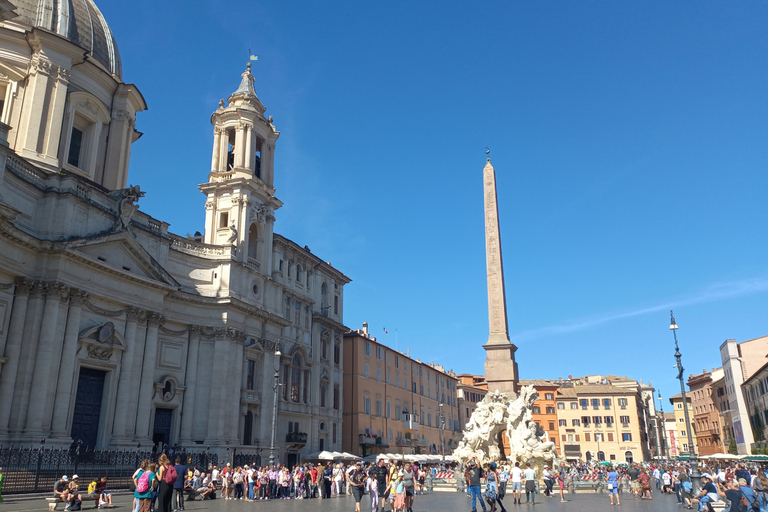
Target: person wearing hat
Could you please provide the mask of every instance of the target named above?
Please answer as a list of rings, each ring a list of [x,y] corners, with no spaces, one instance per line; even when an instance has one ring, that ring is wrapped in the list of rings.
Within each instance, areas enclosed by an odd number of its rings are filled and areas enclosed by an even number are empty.
[[[703,512],[708,503],[714,502],[719,500],[721,494],[717,487],[713,483],[711,474],[706,473],[701,476],[701,482],[702,482],[700,494],[693,497],[699,500],[699,511]],[[736,502],[740,503],[740,499]]]
[[[54,492],[54,496],[60,498],[66,503],[68,502],[68,491],[69,479],[67,475],[63,475],[54,485],[53,492]]]
[[[465,472],[465,480],[467,483],[467,487],[472,499],[472,512],[477,512],[476,505],[476,500],[479,498],[480,503],[484,512],[487,510],[481,494],[480,486],[483,475],[483,470],[478,466],[476,458],[474,457],[467,462],[467,469]]]
[[[747,479],[743,478],[739,478],[738,481],[739,488],[741,492],[747,501],[750,509],[760,511],[759,503],[759,499],[757,494],[750,486]],[[746,467],[743,464],[742,467]]]

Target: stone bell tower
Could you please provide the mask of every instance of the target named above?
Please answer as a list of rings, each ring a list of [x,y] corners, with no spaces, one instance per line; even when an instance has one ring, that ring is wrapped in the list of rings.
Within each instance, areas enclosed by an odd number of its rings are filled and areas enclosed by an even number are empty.
[[[254,79],[249,62],[238,89],[230,95],[226,104],[223,99],[210,119],[215,129],[211,167],[207,183],[201,184],[199,188],[207,197],[204,243],[216,245],[233,245],[238,260],[268,275],[271,267],[272,237],[275,217],[274,212],[283,204],[274,196],[274,149],[279,133],[272,124],[272,117],[264,118],[265,108],[257,96],[254,87]]]
[[[485,217],[487,276],[489,319],[489,340],[483,347],[486,351],[485,375],[489,393],[498,390],[512,397],[517,394],[518,370],[514,355],[517,347],[509,340],[501,246],[495,172],[489,156],[483,170]]]

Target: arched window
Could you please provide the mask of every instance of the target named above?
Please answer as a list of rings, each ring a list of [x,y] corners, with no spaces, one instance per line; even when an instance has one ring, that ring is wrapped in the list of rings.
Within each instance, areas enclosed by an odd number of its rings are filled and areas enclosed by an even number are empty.
[[[631,451],[626,451],[625,454],[625,460],[628,464],[632,464],[633,462],[633,452]]]
[[[290,400],[293,402],[299,402],[300,392],[301,368],[301,361],[298,355],[295,355],[292,360],[291,367],[290,396]]]
[[[598,451],[597,453],[597,457],[598,461],[602,462],[605,461],[605,453],[602,451]]]

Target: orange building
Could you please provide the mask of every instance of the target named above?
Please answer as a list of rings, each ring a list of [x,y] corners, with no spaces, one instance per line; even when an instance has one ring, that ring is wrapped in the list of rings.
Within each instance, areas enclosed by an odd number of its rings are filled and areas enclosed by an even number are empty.
[[[518,393],[523,386],[532,385],[539,396],[532,406],[532,419],[549,435],[549,440],[555,443],[558,453],[562,454],[560,450],[560,444],[559,425],[557,413],[557,403],[556,399],[557,391],[560,386],[555,381],[541,380],[529,380],[521,379],[518,384]]]

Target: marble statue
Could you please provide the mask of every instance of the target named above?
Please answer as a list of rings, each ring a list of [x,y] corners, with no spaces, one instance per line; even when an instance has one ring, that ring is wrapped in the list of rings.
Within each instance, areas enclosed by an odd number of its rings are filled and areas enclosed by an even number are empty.
[[[465,428],[463,438],[454,452],[454,459],[463,464],[467,460],[475,456],[480,463],[495,461],[505,458],[502,450],[501,433],[506,432],[510,446],[510,454],[506,458],[512,461],[518,461],[523,465],[530,462],[534,469],[540,470],[545,465],[556,467],[558,460],[555,443],[550,441],[546,432],[541,437],[538,433],[538,425],[532,420],[532,406],[538,396],[533,386],[524,386],[515,400],[510,400],[507,395],[498,391],[488,393],[475,410]]]

